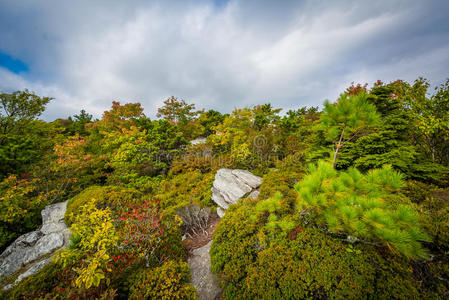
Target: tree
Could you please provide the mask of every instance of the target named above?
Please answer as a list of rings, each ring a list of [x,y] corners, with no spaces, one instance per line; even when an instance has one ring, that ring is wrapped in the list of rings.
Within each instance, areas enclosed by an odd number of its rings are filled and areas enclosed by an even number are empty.
[[[124,128],[128,129],[132,126],[136,126],[138,124],[138,120],[146,117],[143,113],[143,109],[140,103],[127,103],[123,105],[116,101],[112,101],[113,104],[111,110],[104,112],[101,120],[93,127],[99,127],[100,130],[109,131],[113,130],[120,131]]]
[[[219,123],[223,122],[224,118],[228,115],[224,115],[217,111],[213,110],[210,110],[206,112],[202,112],[198,119],[199,123],[202,127],[202,135],[204,136],[208,136],[214,133],[213,127],[218,125]]]
[[[0,123],[1,133],[5,135],[12,131],[16,127],[27,124],[25,123],[36,118],[45,110],[45,105],[54,98],[46,97],[40,97],[25,89],[24,91],[16,91],[10,94],[4,93],[0,94]]]
[[[258,105],[253,108],[255,115],[254,125],[255,129],[260,130],[280,120],[280,118],[277,114],[283,109],[273,109],[273,108],[270,103],[262,105]]]
[[[176,131],[175,127],[166,120],[157,120],[151,122],[150,127],[145,130],[139,130],[139,128],[132,126],[129,130],[124,128],[121,132],[115,131],[106,134],[102,142],[102,148],[109,160],[108,166],[115,171],[109,176],[108,181],[115,184],[135,184],[136,181],[140,181],[147,177],[155,176],[162,172],[166,172],[169,168],[173,158],[181,151],[181,147],[187,143],[182,134]]]
[[[21,172],[26,172],[30,164],[38,162],[45,154],[46,152],[51,151],[57,136],[63,130],[56,124],[52,124],[36,119],[45,109],[45,105],[53,98],[45,97],[40,97],[26,90],[24,91],[17,91],[10,94],[4,93],[0,94],[0,180],[10,174],[18,174]]]
[[[345,152],[339,155],[338,168],[346,168],[354,166],[363,171],[381,167],[385,164],[391,164],[394,168],[406,173],[415,159],[416,153],[415,147],[410,142],[411,123],[412,123],[411,117],[403,105],[403,98],[400,94],[400,88],[406,84],[398,81],[387,84],[378,81],[367,95],[367,101],[375,106],[377,111],[381,116],[381,121],[376,128],[376,131],[369,134],[353,140],[347,143]]]
[[[420,241],[430,241],[430,238],[419,228],[419,217],[412,207],[399,197],[395,195],[403,185],[403,175],[395,171],[389,166],[369,171],[367,174],[363,174],[355,168],[351,168],[346,171],[336,171],[330,164],[320,160],[317,165],[310,165],[309,174],[305,176],[303,180],[295,185],[298,195],[298,210],[303,214],[312,214],[316,217],[319,224],[325,224],[328,230],[335,233],[346,234],[349,242],[359,241],[387,246],[391,250],[399,252],[410,258],[424,258],[428,256],[426,250],[422,248]]]
[[[46,154],[51,153],[54,145],[64,137],[60,134],[64,131],[57,123],[49,123],[39,120],[32,120],[18,132],[13,131],[3,136],[0,143],[0,180],[10,174],[19,174],[28,172],[30,168],[30,165],[39,163]]]
[[[74,134],[78,133],[83,135],[87,135],[87,131],[85,129],[85,124],[87,124],[93,122],[93,117],[92,115],[87,113],[84,109],[82,109],[79,115],[74,115],[73,118],[69,116],[68,121],[71,123],[67,126],[67,130],[72,134]]]
[[[425,95],[430,84],[425,80],[421,78],[416,81],[412,88],[412,94],[409,98],[409,103],[415,126],[416,143],[420,145],[424,146],[426,154],[430,155],[433,163],[437,163],[449,165],[449,79],[439,87],[436,88],[436,93],[429,98]]]
[[[175,123],[185,124],[192,120],[199,112],[195,111],[195,104],[188,104],[183,100],[179,100],[173,96],[172,96],[164,101],[164,106],[158,109],[157,117],[161,117]]]
[[[345,143],[362,134],[367,129],[375,125],[379,122],[380,118],[376,111],[376,107],[367,101],[367,95],[364,93],[360,93],[353,96],[349,96],[346,94],[342,94],[336,103],[332,104],[326,100],[324,104],[325,107],[321,116],[320,123],[320,128],[327,132],[327,139],[335,144],[333,160],[333,166],[335,167],[339,150]]]

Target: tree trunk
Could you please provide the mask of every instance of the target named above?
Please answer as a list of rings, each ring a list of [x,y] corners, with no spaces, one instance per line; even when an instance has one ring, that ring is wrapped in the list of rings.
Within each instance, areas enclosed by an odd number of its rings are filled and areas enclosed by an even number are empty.
[[[346,127],[346,125],[343,129],[341,134],[337,145],[336,148],[333,159],[333,164],[332,164],[335,169],[335,167],[336,163],[339,150],[341,148],[341,144],[343,137],[343,135]]]

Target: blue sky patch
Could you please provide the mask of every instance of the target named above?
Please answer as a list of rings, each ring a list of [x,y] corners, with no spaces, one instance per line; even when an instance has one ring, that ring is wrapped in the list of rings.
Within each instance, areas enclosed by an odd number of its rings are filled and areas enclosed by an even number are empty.
[[[213,0],[215,6],[218,7],[223,7],[230,1],[228,0]]]
[[[7,54],[0,51],[0,67],[1,67],[5,68],[14,73],[17,74],[28,71],[28,67],[25,63],[20,60],[14,58]]]

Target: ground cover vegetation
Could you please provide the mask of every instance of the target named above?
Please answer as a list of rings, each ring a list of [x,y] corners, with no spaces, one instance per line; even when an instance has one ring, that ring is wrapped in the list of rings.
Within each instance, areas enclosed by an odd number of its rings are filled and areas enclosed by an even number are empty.
[[[347,298],[412,299],[419,298],[448,299],[449,292],[449,80],[431,92],[427,80],[419,78],[413,84],[398,80],[390,83],[377,82],[372,86],[353,84],[334,102],[326,101],[322,107],[305,107],[285,112],[268,104],[234,109],[230,114],[201,110],[183,100],[171,96],[157,112],[158,119],[150,120],[139,103],[114,103],[98,120],[84,110],[69,118],[46,122],[38,118],[52,98],[38,96],[28,90],[0,94],[0,249],[4,249],[21,234],[34,230],[41,225],[40,212],[46,205],[68,200],[65,222],[70,228],[70,245],[54,255],[52,262],[8,291],[0,292],[1,298],[20,299],[128,299],[196,299],[196,290],[189,282],[190,273],[181,239],[183,234],[193,234],[203,228],[205,224],[191,221],[185,212],[205,217],[216,208],[211,198],[211,189],[216,171],[222,167],[245,169],[263,178],[258,199],[244,199],[230,207],[216,229],[211,250],[212,269],[219,279],[225,299],[310,299]],[[190,143],[202,137],[203,143]]]

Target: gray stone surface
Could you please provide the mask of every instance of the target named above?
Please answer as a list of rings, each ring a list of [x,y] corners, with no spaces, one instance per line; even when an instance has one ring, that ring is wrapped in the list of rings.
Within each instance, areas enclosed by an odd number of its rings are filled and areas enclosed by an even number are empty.
[[[41,212],[43,223],[44,224],[53,223],[57,223],[62,220],[64,219],[65,211],[66,213],[67,204],[68,200],[64,202],[58,203],[46,206]]]
[[[224,212],[229,206],[231,204],[235,204],[240,199],[246,195],[251,195],[252,198],[258,198],[257,188],[261,185],[262,179],[259,177],[254,175],[250,172],[245,170],[233,170],[224,168],[217,171],[212,189],[212,199],[223,211],[217,212],[221,218],[224,214]]]
[[[199,137],[191,141],[190,142],[191,145],[203,144],[207,142],[207,138],[201,137]]]
[[[252,191],[247,197],[248,198],[250,198],[257,199],[260,193],[260,190],[258,189],[256,189]]]
[[[198,296],[200,300],[209,300],[216,299],[220,296],[221,292],[218,282],[215,276],[210,269],[210,257],[209,253],[212,242],[211,240],[208,244],[200,248],[193,250],[192,258],[191,256],[188,260],[188,263],[190,267],[191,273],[191,282],[196,288],[198,292]]]
[[[0,277],[7,276],[15,272],[21,268],[39,260],[44,256],[51,254],[68,242],[68,229],[63,220],[67,204],[67,200],[66,202],[49,205],[41,212],[43,223],[40,229],[23,235],[16,239],[0,256]],[[22,279],[36,272],[46,264],[50,260],[43,260],[30,268],[18,277]]]
[[[51,261],[51,258],[47,258],[37,263],[32,266],[26,271],[18,276],[18,277],[14,283],[15,284],[19,283],[19,282],[28,277],[34,274],[42,268]]]
[[[225,210],[223,208],[219,207],[217,209],[217,215],[221,218],[224,216],[225,212]]]
[[[235,169],[237,170],[232,170],[232,174],[234,175],[253,189],[257,188],[261,185],[262,181],[262,178],[254,175],[250,172],[245,170],[241,170]]]
[[[41,229],[39,230],[44,234],[48,234],[57,232],[61,232],[65,230],[67,228],[64,222],[62,221],[58,222],[51,223],[45,224],[43,224]]]

